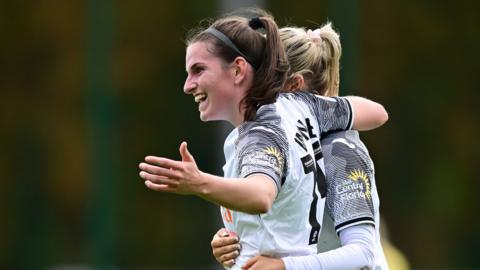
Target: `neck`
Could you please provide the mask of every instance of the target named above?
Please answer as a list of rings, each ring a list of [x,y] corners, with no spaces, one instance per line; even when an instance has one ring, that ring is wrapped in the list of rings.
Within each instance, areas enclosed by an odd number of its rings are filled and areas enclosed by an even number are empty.
[[[244,98],[248,90],[239,86],[234,90],[239,94],[236,98],[238,101],[237,105],[238,104],[232,113],[232,117],[229,121],[234,127],[238,127],[240,125],[245,122],[245,120],[244,115],[246,110],[245,105],[243,98]]]
[[[237,112],[229,122],[235,127],[239,127],[238,126],[245,122],[244,119],[244,110],[240,110],[242,111]]]

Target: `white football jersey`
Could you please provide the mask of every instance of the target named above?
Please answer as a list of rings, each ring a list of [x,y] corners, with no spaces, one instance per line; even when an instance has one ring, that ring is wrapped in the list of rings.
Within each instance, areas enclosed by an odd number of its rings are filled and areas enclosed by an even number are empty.
[[[225,142],[224,149],[226,162],[224,170],[226,181],[235,181],[227,178],[244,178],[250,175],[261,173],[269,176],[277,187],[277,196],[269,212],[264,214],[253,215],[221,208],[221,212],[225,227],[239,235],[242,249],[232,269],[239,269],[250,258],[258,254],[277,257],[315,254],[323,217],[326,189],[323,159],[320,143],[321,135],[329,131],[350,129],[353,121],[352,110],[348,101],[344,97],[327,98],[303,92],[281,93],[275,103],[261,106],[254,121],[245,122],[230,133]]]
[[[337,235],[342,229],[359,224],[371,224],[375,226],[376,235],[375,242],[375,265],[374,270],[387,270],[388,268],[380,241],[380,222],[379,209],[380,203],[375,181],[374,166],[366,147],[360,139],[358,131],[348,131],[336,132],[324,136],[321,141],[322,148],[324,156],[327,190],[326,203],[326,213],[320,239],[318,246],[319,252],[324,252],[341,246]]]

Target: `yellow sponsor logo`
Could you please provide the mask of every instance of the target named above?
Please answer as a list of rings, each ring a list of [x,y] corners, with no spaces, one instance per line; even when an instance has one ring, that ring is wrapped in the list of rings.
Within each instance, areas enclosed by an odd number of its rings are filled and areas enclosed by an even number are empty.
[[[264,152],[269,155],[274,156],[277,160],[279,168],[280,166],[280,171],[282,170],[283,166],[283,157],[281,153],[277,148],[273,147],[268,147],[264,149]]]
[[[348,179],[349,179],[355,182],[360,181],[364,184],[365,188],[364,194],[369,200],[371,196],[371,190],[370,181],[368,180],[368,176],[363,170],[355,169],[348,175]]]

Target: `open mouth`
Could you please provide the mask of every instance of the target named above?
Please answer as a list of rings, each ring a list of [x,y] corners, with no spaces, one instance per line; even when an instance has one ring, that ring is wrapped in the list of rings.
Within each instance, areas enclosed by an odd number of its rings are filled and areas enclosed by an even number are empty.
[[[194,95],[194,98],[196,103],[200,103],[206,100],[207,99],[207,95],[203,93],[199,94]]]

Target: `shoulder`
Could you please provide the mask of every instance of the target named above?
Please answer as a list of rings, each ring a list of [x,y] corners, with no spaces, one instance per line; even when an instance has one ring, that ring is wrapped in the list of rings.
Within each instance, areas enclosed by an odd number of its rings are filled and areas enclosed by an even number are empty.
[[[244,123],[238,127],[239,139],[243,139],[247,138],[250,139],[257,136],[267,136],[275,139],[279,138],[283,139],[285,136],[284,128],[282,124],[282,118],[275,103],[264,105],[257,110],[256,118],[252,121],[249,121]]]
[[[326,173],[330,176],[336,175],[345,171],[361,170],[368,174],[374,174],[374,165],[366,147],[361,140],[357,131],[348,130],[350,131],[343,131],[331,133],[321,139],[322,150],[325,160]]]
[[[368,152],[366,147],[361,140],[360,136],[358,131],[352,130],[347,130],[345,131],[340,131],[325,133],[322,138],[321,143],[324,150],[329,149],[341,147],[341,148],[350,149],[356,151],[361,151],[368,155]]]
[[[238,152],[253,151],[254,149],[258,150],[262,149],[268,152],[268,149],[274,148],[283,153],[287,153],[288,145],[288,140],[282,119],[274,103],[261,106],[257,111],[255,119],[244,123],[238,127],[238,136],[235,143]]]
[[[317,100],[327,100],[334,101],[336,98],[327,97],[314,94],[306,91],[302,91],[298,90],[298,91],[289,92],[287,93],[283,93],[279,94],[278,100],[295,101],[310,103],[314,102]]]

